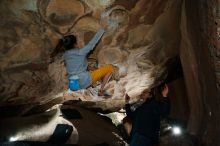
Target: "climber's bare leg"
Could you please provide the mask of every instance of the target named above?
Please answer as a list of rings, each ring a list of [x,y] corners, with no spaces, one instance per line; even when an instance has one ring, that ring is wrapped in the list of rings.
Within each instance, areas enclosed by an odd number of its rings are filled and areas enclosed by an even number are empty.
[[[105,75],[102,82],[101,87],[99,91],[99,95],[102,96],[103,94],[103,90],[106,84],[107,83],[108,83],[112,75],[112,73],[109,73]]]

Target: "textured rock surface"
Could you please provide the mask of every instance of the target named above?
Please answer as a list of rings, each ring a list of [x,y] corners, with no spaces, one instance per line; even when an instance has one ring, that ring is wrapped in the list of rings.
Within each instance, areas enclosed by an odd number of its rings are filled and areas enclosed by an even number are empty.
[[[219,109],[220,105],[219,100],[219,91],[218,84],[219,80],[218,75],[218,64],[219,56],[218,58],[219,46],[218,22],[219,18],[219,2],[215,0],[203,2],[199,0],[194,2],[186,0],[184,4],[182,16],[181,31],[182,38],[181,45],[180,53],[184,74],[187,92],[189,101],[190,111],[190,115],[188,123],[188,127],[189,131],[194,134],[199,136],[205,143],[204,145],[220,145],[220,142],[217,135],[219,135],[220,130],[216,124],[219,123]],[[194,12],[193,17],[190,13]]]
[[[98,100],[103,100],[103,98],[93,94],[92,95],[90,90],[83,90],[76,93],[69,93],[67,89],[68,82],[66,78],[66,73],[63,60],[61,55],[56,57],[55,62],[49,63],[49,54],[55,46],[59,38],[68,34],[73,34],[77,36],[80,46],[85,45],[100,27],[100,21],[108,21],[108,29],[100,42],[94,51],[89,56],[91,63],[97,59],[100,65],[111,63],[119,67],[118,81],[113,80],[107,85],[106,90],[112,94],[111,100],[104,100],[105,103],[107,101],[114,102],[118,105],[122,105],[123,97],[126,91],[135,100],[144,89],[154,86],[164,79],[166,75],[167,60],[178,55],[178,46],[180,38],[179,27],[181,0],[177,1],[172,0],[166,1],[149,1],[141,0],[127,4],[123,1],[117,1],[111,0],[103,2],[102,1],[56,0],[46,0],[30,1],[24,0],[19,2],[2,0],[1,5],[2,9],[1,14],[3,18],[1,24],[1,41],[1,78],[2,84],[0,88],[1,92],[1,104],[16,104],[45,102],[64,95],[66,100],[77,99],[93,101]],[[106,109],[111,108],[116,106],[113,104],[107,104]]]
[[[66,125],[72,127],[72,131],[68,140],[67,138],[66,141],[69,144],[75,144],[78,142],[79,138],[78,132],[71,122],[64,118],[59,108],[51,110],[45,113],[40,114],[27,117],[19,117],[19,116],[11,118],[0,120],[0,127],[1,131],[0,134],[1,142],[2,140],[11,141],[36,141],[47,142],[53,134],[56,128],[57,124],[61,124]],[[10,126],[5,125],[6,122]]]
[[[183,94],[179,98],[175,100],[180,105],[184,99],[185,91],[181,85],[185,83],[187,99],[184,103],[185,107],[189,107],[189,111],[184,110],[172,114],[177,115],[186,112],[183,119],[188,122],[188,130],[193,134],[199,136],[206,145],[220,145],[220,140],[215,138],[220,135],[220,130],[217,125],[219,122],[219,91],[220,87],[219,62],[219,9],[217,0],[204,1],[200,0],[114,0],[36,0],[0,0],[0,18],[1,16],[0,29],[0,79],[1,83],[0,88],[0,105],[26,105],[21,108],[17,107],[21,111],[21,115],[36,105],[42,104],[34,108],[30,111],[36,111],[41,108],[46,109],[48,106],[68,100],[79,100],[82,105],[90,108],[94,108],[106,110],[117,110],[124,106],[124,101],[123,97],[126,92],[131,96],[133,101],[137,100],[141,91],[156,85],[163,81],[166,76],[167,70],[171,58],[179,55],[183,69],[184,77],[184,81],[178,82],[176,86]],[[112,94],[111,98],[98,97],[96,94],[99,87],[73,92],[68,91],[68,83],[62,55],[56,57],[54,62],[50,62],[49,56],[59,39],[63,36],[69,34],[74,34],[78,37],[80,46],[85,45],[100,27],[100,22],[104,20],[108,20],[108,29],[95,49],[88,57],[90,66],[94,66],[98,59],[99,65],[111,63],[119,67],[119,80],[111,80],[105,90]],[[27,107],[28,103],[32,107]]]

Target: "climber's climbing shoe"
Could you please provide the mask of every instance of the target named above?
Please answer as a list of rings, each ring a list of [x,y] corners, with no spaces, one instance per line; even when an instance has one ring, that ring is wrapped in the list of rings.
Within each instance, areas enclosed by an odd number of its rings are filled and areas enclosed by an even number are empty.
[[[98,92],[98,96],[110,97],[111,95],[111,94],[105,91],[103,92]]]

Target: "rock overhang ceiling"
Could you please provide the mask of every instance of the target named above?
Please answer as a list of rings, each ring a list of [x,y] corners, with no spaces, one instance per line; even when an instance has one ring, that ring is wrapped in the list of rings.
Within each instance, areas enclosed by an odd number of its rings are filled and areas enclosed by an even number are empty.
[[[61,98],[65,100],[83,100],[91,103],[85,106],[107,109],[118,109],[124,105],[124,94],[127,93],[131,96],[133,100],[137,100],[138,96],[143,90],[154,86],[165,80],[170,60],[178,55],[179,51],[180,33],[179,25],[182,0],[131,0],[127,1],[123,0],[108,0],[104,1],[98,0],[42,0],[32,1],[26,0],[18,1],[8,1],[4,0],[0,2],[2,19],[1,24],[1,38],[0,42],[1,60],[0,67],[1,71],[1,75],[0,79],[2,83],[0,87],[1,93],[1,105],[36,103],[42,104],[57,98]],[[117,80],[112,80],[107,84],[106,89],[112,96],[107,99],[102,97],[98,97],[95,93],[99,87],[75,92],[69,92],[65,68],[62,56],[60,55],[56,57],[54,62],[50,62],[49,55],[60,38],[65,35],[70,34],[76,35],[81,46],[86,44],[100,27],[100,22],[104,20],[108,20],[108,29],[95,49],[88,57],[90,66],[95,66],[97,60],[99,65],[112,63],[119,68]]]

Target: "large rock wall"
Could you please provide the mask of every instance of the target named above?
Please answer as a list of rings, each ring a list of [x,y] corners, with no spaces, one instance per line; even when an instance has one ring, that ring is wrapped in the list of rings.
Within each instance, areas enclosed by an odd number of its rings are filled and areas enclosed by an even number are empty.
[[[185,82],[189,99],[190,113],[188,125],[188,130],[192,133],[200,137],[206,146],[213,145],[220,145],[218,137],[220,130],[217,126],[219,122],[219,109],[220,105],[219,100],[219,83],[218,73],[219,71],[218,66],[219,54],[218,56],[219,48],[218,40],[219,36],[218,31],[219,10],[217,1],[199,1],[201,0],[191,1],[185,0],[183,6],[182,11],[181,32],[182,36],[180,54],[183,67]]]
[[[220,130],[217,125],[219,122],[219,92],[220,88],[219,61],[219,15],[218,0],[212,0],[207,1],[197,0],[185,0],[182,5],[182,0],[107,0],[105,1],[96,0],[0,0],[0,15],[1,19],[0,26],[0,71],[1,69],[0,78],[1,83],[0,88],[0,105],[36,103],[46,103],[51,100],[58,97],[66,99],[79,99],[89,101],[86,104],[93,107],[108,109],[112,108],[117,109],[124,105],[124,101],[123,97],[126,92],[135,99],[141,91],[156,85],[163,81],[166,75],[167,61],[179,54],[183,68],[185,82],[190,110],[190,114],[188,124],[188,130],[192,133],[198,135],[202,138],[206,145],[219,145],[220,141],[216,137],[220,135]],[[105,99],[92,95],[88,89],[73,93],[66,92],[68,83],[62,55],[58,55],[53,63],[48,57],[56,45],[59,39],[68,34],[73,34],[78,37],[80,46],[85,45],[99,28],[101,20],[107,20],[108,24],[108,29],[96,48],[89,56],[89,62],[92,67],[97,59],[100,64],[113,63],[119,67],[119,79],[111,81],[106,88],[113,96],[109,99]],[[101,103],[99,99],[103,99]]]
[[[90,91],[85,90],[75,93],[66,93],[68,83],[62,55],[58,55],[53,63],[48,57],[56,45],[59,39],[68,34],[72,34],[76,35],[80,46],[84,46],[91,38],[100,27],[100,22],[107,21],[108,25],[107,31],[104,35],[94,51],[88,56],[91,66],[98,60],[99,65],[111,63],[119,68],[117,81],[113,80],[107,85],[106,90],[112,94],[112,99],[120,99],[120,106],[126,91],[134,100],[144,89],[157,85],[166,78],[166,69],[170,59],[178,55],[178,50],[180,38],[179,22],[180,20],[181,0],[140,0],[136,1],[112,0],[102,1],[96,0],[92,1],[88,0],[33,0],[11,1],[3,0],[0,2],[1,12],[1,40],[0,57],[1,61],[0,66],[1,72],[0,79],[2,83],[0,87],[1,94],[0,103],[5,104],[38,103],[47,101],[57,97],[63,97],[65,93],[65,99],[77,99],[93,101],[93,100],[102,99],[102,97],[93,96]],[[108,104],[111,106],[115,104]]]

